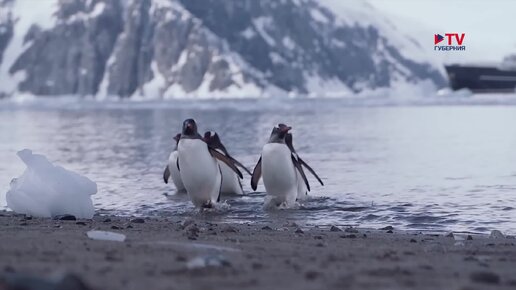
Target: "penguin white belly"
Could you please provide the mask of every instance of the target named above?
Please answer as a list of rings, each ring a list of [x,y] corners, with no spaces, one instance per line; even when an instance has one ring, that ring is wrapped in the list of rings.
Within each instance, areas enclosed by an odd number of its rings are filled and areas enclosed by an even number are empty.
[[[271,196],[276,204],[286,203],[288,205],[294,204],[297,196],[298,187],[295,169],[291,157],[291,152],[285,144],[273,143],[268,143],[263,147],[262,154],[262,175],[267,194]]]
[[[222,174],[222,180],[221,193],[224,194],[235,194],[242,195],[244,194],[240,180],[237,174],[228,166],[223,162],[222,161],[218,161]]]
[[[178,160],[181,179],[194,205],[199,206],[206,206],[217,202],[219,195],[221,183],[221,175],[217,160],[211,156],[208,150],[207,144],[201,140],[197,139],[180,139],[178,146]]]
[[[176,188],[177,193],[178,192],[186,192],[186,190],[183,183],[181,179],[180,173],[177,167],[177,160],[178,152],[179,151],[175,150],[169,155],[168,165],[170,176]]]

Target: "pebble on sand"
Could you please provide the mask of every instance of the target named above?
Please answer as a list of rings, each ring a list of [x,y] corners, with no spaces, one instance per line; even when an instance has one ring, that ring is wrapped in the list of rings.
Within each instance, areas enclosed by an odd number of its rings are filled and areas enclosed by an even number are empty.
[[[342,231],[339,227],[332,225],[330,229],[330,231],[334,232],[338,232]]]
[[[234,227],[230,225],[226,225],[228,224],[222,226],[221,232],[226,233],[235,233],[239,231]]]
[[[506,238],[504,234],[500,231],[498,230],[494,230],[490,232],[489,238],[496,239],[504,239]]]
[[[63,214],[65,215],[58,215],[53,217],[54,220],[60,220],[75,221],[76,219],[77,218],[73,215],[67,214]]]
[[[387,227],[379,228],[379,230],[393,230],[395,229],[391,226],[385,226]]]
[[[500,279],[499,275],[496,274],[491,272],[481,271],[483,272],[473,272],[470,276],[471,280],[478,283],[491,284],[498,284],[500,283]]]

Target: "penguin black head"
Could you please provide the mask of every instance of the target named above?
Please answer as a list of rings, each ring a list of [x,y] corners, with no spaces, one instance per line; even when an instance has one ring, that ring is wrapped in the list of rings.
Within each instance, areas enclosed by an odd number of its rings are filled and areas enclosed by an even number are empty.
[[[278,127],[274,127],[272,131],[270,136],[269,143],[285,143],[285,137],[288,132],[288,131],[292,129],[293,128],[284,124],[278,124]]]
[[[205,131],[204,138],[203,137],[204,141],[206,141],[210,140],[211,136],[212,138],[212,133],[211,131],[207,131],[206,133]]]
[[[189,136],[194,136],[198,134],[196,122],[192,119],[187,119],[183,122],[182,135]]]

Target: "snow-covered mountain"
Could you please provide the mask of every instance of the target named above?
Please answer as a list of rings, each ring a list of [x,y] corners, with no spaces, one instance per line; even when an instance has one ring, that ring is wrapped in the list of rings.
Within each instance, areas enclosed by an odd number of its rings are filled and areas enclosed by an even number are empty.
[[[419,44],[403,34],[365,2],[325,0],[108,0],[0,0],[0,91],[5,95],[24,93],[39,95],[72,95],[105,97],[110,96],[158,98],[270,96],[284,94],[340,95],[346,93],[391,86],[398,83],[429,81],[441,87],[445,82],[441,65],[426,57]]]

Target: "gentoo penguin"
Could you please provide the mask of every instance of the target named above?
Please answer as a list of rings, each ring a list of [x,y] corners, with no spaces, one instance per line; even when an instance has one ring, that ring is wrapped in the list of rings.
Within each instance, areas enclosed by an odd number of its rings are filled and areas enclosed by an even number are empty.
[[[186,193],[186,190],[182,181],[179,171],[177,167],[177,158],[178,154],[177,149],[178,143],[181,137],[180,132],[173,138],[175,141],[175,147],[169,156],[168,163],[163,174],[164,183],[168,183],[170,176],[176,188],[176,193]]]
[[[304,166],[317,177],[318,180],[322,183],[320,179],[310,167],[296,153],[292,143],[292,135],[287,132],[292,128],[283,124],[279,124],[278,127],[274,127],[271,133],[268,143],[264,145],[261,156],[253,171],[251,182],[251,187],[256,190],[258,181],[262,175],[265,187],[268,195],[269,205],[274,205],[278,206],[283,204],[288,206],[294,204],[297,198],[306,194],[310,187],[302,167]]]
[[[183,122],[181,137],[178,143],[178,156],[176,165],[180,173],[181,179],[194,205],[201,207],[211,207],[220,200],[220,191],[222,183],[222,176],[220,167],[216,159],[218,159],[224,162],[241,177],[243,176],[235,166],[232,160],[216,150],[208,146],[208,145],[198,133],[197,125],[193,119],[188,119]]]
[[[222,179],[221,194],[232,194],[243,195],[244,193],[241,182],[241,179],[238,174],[222,161],[218,161],[222,174]],[[216,132],[207,131],[204,135],[204,140],[208,145],[210,147],[215,149],[229,158],[238,166],[245,170],[249,175],[253,174],[243,165],[231,156],[227,151]]]

